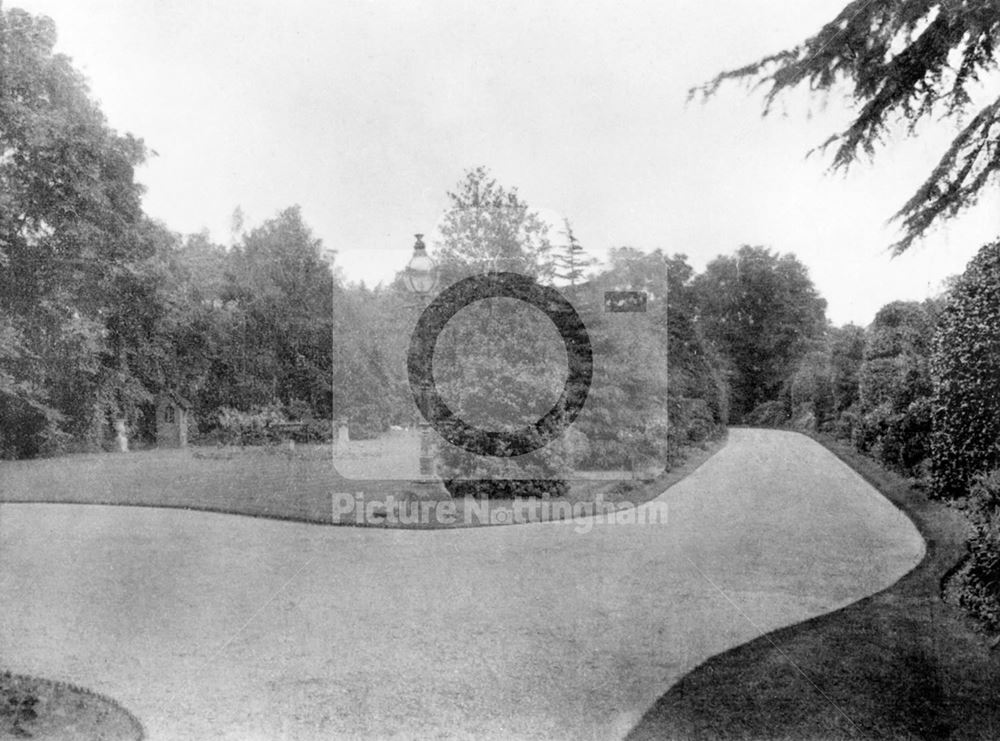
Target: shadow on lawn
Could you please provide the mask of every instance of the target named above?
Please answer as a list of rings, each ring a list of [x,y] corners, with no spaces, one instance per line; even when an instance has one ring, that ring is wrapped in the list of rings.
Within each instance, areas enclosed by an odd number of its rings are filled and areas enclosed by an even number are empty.
[[[816,438],[873,485],[913,520],[927,543],[927,553],[919,565],[891,587],[840,610],[772,633],[709,659],[680,680],[659,699],[628,735],[629,739],[696,738],[795,739],[891,738],[896,739],[1000,739],[1000,653],[989,651],[986,637],[977,632],[969,619],[941,599],[941,579],[964,556],[965,523],[961,515],[836,440]]]

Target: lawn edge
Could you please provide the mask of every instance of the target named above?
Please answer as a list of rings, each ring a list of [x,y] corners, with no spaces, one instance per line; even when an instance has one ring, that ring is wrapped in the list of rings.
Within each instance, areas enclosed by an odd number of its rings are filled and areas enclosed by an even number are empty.
[[[202,505],[121,501],[111,498],[91,499],[55,498],[6,499],[0,496],[0,507],[7,504],[76,505],[162,509],[233,516],[309,525],[384,530],[433,531],[516,525],[521,526],[541,524],[545,522],[565,521],[565,517],[552,518],[527,522],[486,522],[458,524],[451,526],[394,526],[376,523],[333,520],[332,515],[321,517],[302,515],[246,511],[208,504]],[[651,481],[641,484],[636,490],[636,495],[626,506],[638,507],[655,499],[697,470],[724,448],[728,440],[728,428],[720,436],[704,442],[704,447],[693,445],[681,446],[686,455],[684,460],[672,469],[665,471]],[[386,480],[386,486],[397,487],[408,482],[397,480]],[[337,485],[349,479],[332,480],[330,496],[334,493]],[[365,485],[377,485],[379,480],[365,480]],[[506,500],[495,500],[499,504]]]
[[[978,632],[975,622],[956,606],[946,603],[942,597],[942,586],[947,576],[959,567],[965,557],[965,519],[943,501],[932,499],[913,483],[855,450],[846,443],[824,434],[787,428],[776,428],[805,436],[822,446],[855,472],[911,521],[926,545],[923,558],[895,581],[880,590],[834,610],[763,634],[752,640],[709,657],[670,685],[627,735],[628,739],[675,738],[772,738],[768,735],[718,732],[719,709],[712,698],[693,696],[682,691],[688,684],[713,686],[706,679],[725,681],[725,675],[740,672],[752,681],[761,664],[759,656],[770,648],[783,655],[786,648],[808,633],[831,633],[846,616],[869,610],[875,614],[896,597],[913,597],[909,592],[915,591],[924,604],[948,613],[972,636]],[[689,704],[701,702],[707,712],[682,717],[674,711],[675,702],[686,710]],[[790,733],[778,731],[774,738],[797,738],[794,728]],[[906,729],[897,729],[900,737],[912,737]],[[853,732],[832,738],[857,737]],[[901,598],[899,610],[909,609]],[[987,645],[985,640],[978,640],[984,649]]]

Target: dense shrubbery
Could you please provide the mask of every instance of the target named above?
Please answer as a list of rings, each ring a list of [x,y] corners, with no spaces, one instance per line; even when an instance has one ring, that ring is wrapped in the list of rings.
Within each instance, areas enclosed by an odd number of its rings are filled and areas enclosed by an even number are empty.
[[[220,410],[218,416],[218,425],[224,444],[257,445],[280,441],[281,437],[278,426],[288,421],[280,407],[270,406],[259,410],[245,412],[225,407]]]
[[[929,484],[932,495],[966,500],[972,528],[968,558],[949,585],[962,605],[991,629],[1000,630],[1000,374],[1000,241],[984,246],[942,299],[922,302],[892,302],[881,309],[866,332],[853,327],[832,330],[825,351],[805,355],[787,379],[781,397],[758,406],[746,419],[748,423],[775,426],[788,425],[831,431],[889,467]]]
[[[577,464],[586,450],[586,437],[572,428],[556,440],[531,453],[514,459],[477,455],[464,448],[442,442],[439,449],[439,472],[445,481],[445,485],[454,496],[473,496],[479,498],[507,498],[517,496],[561,496],[569,490],[565,477]],[[471,444],[478,433],[471,433],[464,441]]]
[[[813,429],[825,429],[833,415],[834,406],[833,383],[833,371],[829,348],[825,345],[809,352],[801,359],[786,382],[783,389],[780,412],[792,421],[793,425]],[[754,412],[754,418],[772,418],[779,409],[769,411],[758,408]]]
[[[290,439],[300,442],[318,443],[332,441],[332,424],[329,420],[313,418],[310,411],[295,403],[285,406],[274,404],[249,411],[242,411],[226,407],[219,410],[215,438],[221,443],[229,445],[258,445],[271,444]]]
[[[935,492],[941,496],[952,497],[964,495],[973,476],[1000,466],[1000,241],[984,246],[950,290],[948,301],[942,313],[932,359],[933,374],[936,387],[933,404],[932,474]]]
[[[954,576],[952,586],[957,591],[959,603],[992,630],[1000,630],[1000,469],[986,475],[980,475],[975,479],[969,496],[968,509],[972,532],[969,541],[969,554],[967,560]]]
[[[716,344],[706,336],[700,317],[699,296],[696,289],[694,272],[680,255],[668,259],[668,291],[666,312],[658,317],[667,335],[668,386],[667,390],[670,431],[670,450],[676,450],[682,445],[698,442],[717,435],[729,421],[731,398],[730,388],[727,376],[728,360]]]
[[[853,324],[849,324],[842,327],[829,329],[829,345],[833,402],[834,424],[857,406],[859,394],[859,381],[860,371],[864,356],[865,338],[865,330]]]
[[[749,423],[772,426],[788,425],[799,428],[828,432],[851,441],[859,451],[867,453],[889,467],[905,474],[923,476],[930,451],[932,382],[929,367],[929,357],[939,306],[935,301],[915,302],[893,302],[883,307],[866,331],[852,325],[829,329],[822,343],[803,356],[787,378],[779,399],[761,405],[746,418]]]
[[[929,401],[932,389],[928,358],[936,321],[937,305],[930,301],[924,303],[910,302],[894,302],[882,307],[866,334],[863,357],[858,376],[858,417],[852,431],[853,442],[860,451],[868,453],[893,469],[909,474],[918,473],[930,451],[931,418]]]
[[[702,442],[715,434],[720,425],[720,417],[718,411],[714,409],[711,400],[696,398],[678,398],[670,407],[670,418],[673,422],[669,434],[677,436],[670,438],[680,445]]]
[[[755,427],[781,427],[787,424],[790,419],[787,402],[781,399],[761,403],[744,417],[744,424]]]
[[[863,360],[866,334],[865,330],[854,325],[839,327],[828,327],[823,337],[812,342],[812,348],[801,357],[785,381],[779,399],[759,405],[747,418],[747,423],[768,426],[788,426],[815,431],[826,431],[844,439],[851,439],[859,421],[859,377]]]

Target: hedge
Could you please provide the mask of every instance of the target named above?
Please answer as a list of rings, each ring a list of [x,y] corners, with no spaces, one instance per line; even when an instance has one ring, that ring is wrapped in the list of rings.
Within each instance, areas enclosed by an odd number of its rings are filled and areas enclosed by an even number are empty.
[[[932,404],[931,471],[934,494],[944,497],[958,497],[966,495],[973,477],[1000,466],[1000,240],[983,247],[950,291],[948,302],[941,316],[931,359],[931,370],[935,388]]]

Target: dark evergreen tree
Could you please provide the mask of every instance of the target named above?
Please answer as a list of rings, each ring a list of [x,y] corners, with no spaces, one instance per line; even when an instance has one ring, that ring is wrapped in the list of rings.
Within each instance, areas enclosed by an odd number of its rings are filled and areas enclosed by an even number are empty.
[[[572,287],[584,277],[586,269],[596,263],[595,259],[589,256],[574,234],[571,223],[568,218],[564,220],[564,230],[567,240],[561,251],[554,256],[555,268],[555,277],[568,283]]]
[[[721,73],[708,83],[691,91],[691,96],[711,97],[727,80],[747,80],[766,87],[764,115],[782,92],[806,83],[811,91],[828,93],[847,83],[859,108],[848,128],[830,137],[821,147],[834,146],[833,169],[846,168],[862,157],[873,157],[897,122],[905,121],[907,134],[915,134],[920,123],[952,118],[963,125],[932,172],[893,218],[901,221],[903,237],[891,247],[897,255],[907,249],[936,223],[954,216],[974,203],[1000,170],[1000,97],[996,97],[997,48],[1000,43],[1000,2],[996,0],[852,0],[813,36],[798,45],[739,68]],[[993,98],[968,116],[975,97]],[[982,81],[984,74],[995,80],[992,94]]]

